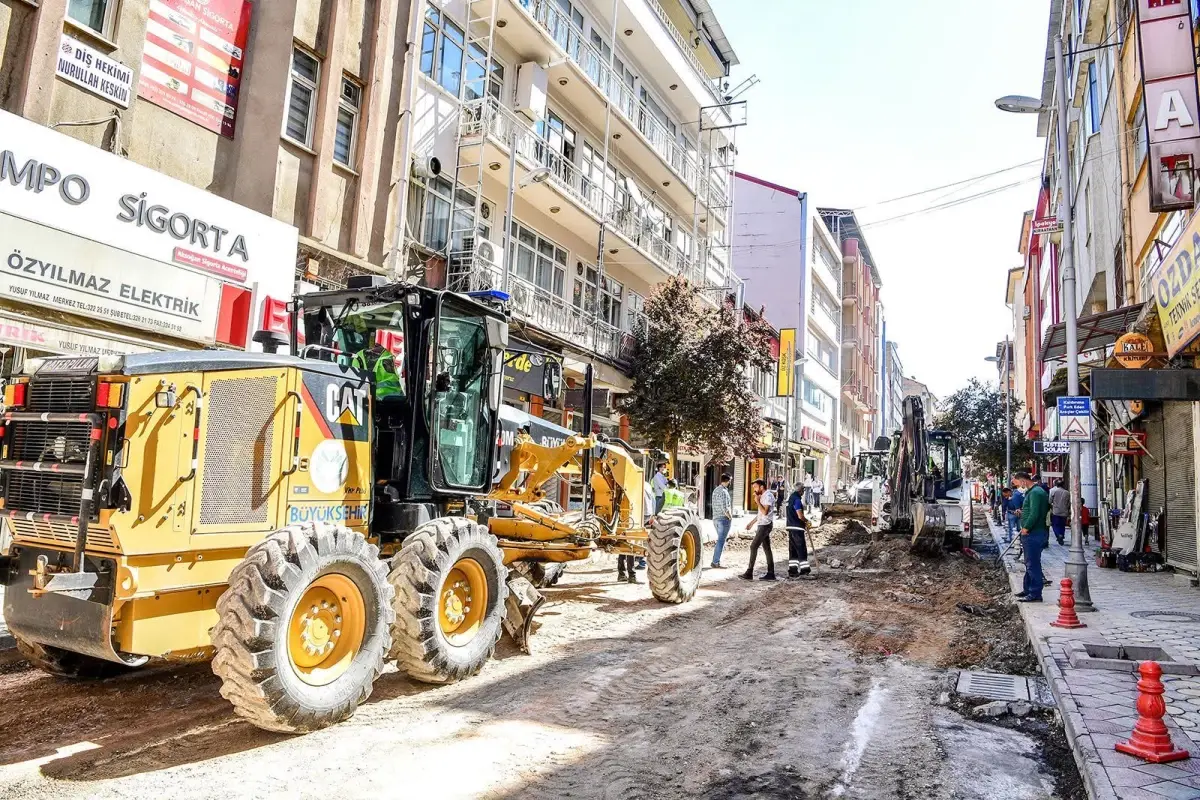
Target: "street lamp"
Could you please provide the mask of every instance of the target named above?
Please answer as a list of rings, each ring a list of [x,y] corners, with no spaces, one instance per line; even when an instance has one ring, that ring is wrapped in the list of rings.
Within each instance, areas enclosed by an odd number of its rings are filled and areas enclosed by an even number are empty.
[[[1012,444],[1011,439],[1012,425],[1010,379],[1011,351],[1010,339],[1006,335],[1003,362],[1004,369],[1002,381],[1005,393],[1005,427],[1006,451],[1005,474],[1003,486],[1011,486],[1011,476],[1012,472],[1011,455]],[[996,363],[1000,362],[1001,358],[997,356],[985,357],[985,361]]]
[[[1033,97],[1007,96],[996,100],[996,106],[1003,111],[1014,113],[1038,113],[1054,109],[1057,120],[1057,149],[1062,197],[1063,242],[1060,252],[1066,340],[1067,394],[1071,397],[1079,396],[1079,360],[1078,355],[1076,277],[1073,249],[1073,204],[1071,174],[1068,158],[1066,79],[1062,36],[1055,35],[1056,104],[1052,109]],[[1079,513],[1081,505],[1080,474],[1080,445],[1076,440],[1069,443],[1069,459],[1072,539],[1068,558],[1065,562],[1065,574],[1072,580],[1077,611],[1094,611],[1095,607],[1090,598],[1087,576],[1087,563],[1083,553]]]

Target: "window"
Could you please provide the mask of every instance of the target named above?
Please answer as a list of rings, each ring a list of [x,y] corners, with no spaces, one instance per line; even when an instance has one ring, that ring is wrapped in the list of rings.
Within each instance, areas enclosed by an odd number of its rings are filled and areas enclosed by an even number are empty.
[[[492,466],[488,458],[492,441],[493,419],[492,404],[500,399],[496,396],[489,397],[490,386],[489,375],[494,366],[493,352],[489,346],[483,317],[473,312],[461,309],[453,301],[443,303],[440,310],[434,355],[436,375],[450,379],[448,389],[440,391],[433,381],[428,382],[429,400],[432,411],[430,424],[433,452],[431,483],[435,488],[470,489],[481,487],[491,478]]]
[[[1148,153],[1145,103],[1143,98],[1139,105],[1134,117],[1132,124],[1135,143],[1134,150],[1134,171],[1139,170]]]
[[[828,414],[832,400],[829,395],[810,381],[806,379],[804,379],[803,394],[805,403],[812,408],[824,414]]]
[[[564,122],[562,118],[553,111],[548,111],[546,119],[537,122],[537,134],[543,140],[537,144],[540,159],[557,177],[572,184],[576,151],[576,132]]]
[[[836,375],[837,354],[834,345],[810,330],[807,337],[808,341],[808,355],[826,368],[831,374]]]
[[[526,282],[551,293],[558,297],[563,297],[565,293],[565,278],[568,256],[566,250],[517,222],[511,223],[512,247],[509,254],[510,262],[517,277]]]
[[[814,311],[819,307],[829,320],[836,324],[840,323],[841,316],[838,304],[831,293],[827,290],[819,283],[814,280],[812,284],[813,289],[811,307]]]
[[[1087,126],[1086,135],[1090,136],[1100,131],[1101,102],[1099,81],[1096,61],[1088,61],[1087,70],[1088,91],[1085,100],[1084,118]]]
[[[117,4],[114,0],[69,0],[67,16],[74,21],[104,36],[111,35],[112,29],[113,13]]]
[[[468,102],[480,99],[483,86],[483,75],[487,58],[486,51],[473,43],[470,47],[470,56],[466,63],[466,87],[465,97]],[[487,83],[487,94],[496,101],[502,102],[505,71],[504,65],[496,60],[493,54],[490,66],[490,73]]]
[[[306,147],[311,147],[316,94],[319,78],[319,63],[315,57],[299,49],[294,49],[289,82],[289,97],[284,132],[286,137]]]
[[[334,139],[333,160],[347,166],[352,166],[355,154],[356,138],[362,91],[362,87],[348,78],[343,77]]]
[[[422,72],[452,94],[458,96],[462,81],[465,39],[463,30],[443,13],[431,5],[428,9],[422,35],[420,68]]]
[[[549,14],[548,25],[555,40],[574,60],[579,61],[582,41],[580,33],[584,24],[584,19],[582,13],[576,9],[569,0],[556,0],[557,10],[551,9]]]
[[[627,296],[627,313],[626,317],[627,325],[627,330],[633,331],[639,323],[644,312],[644,299],[640,294],[630,291]]]
[[[426,188],[420,241],[428,248],[434,251],[443,251],[447,247],[449,232],[449,224],[451,211],[452,185],[446,178],[440,176],[433,179]]]
[[[578,262],[576,268],[577,275],[574,287],[573,304],[588,313],[597,315],[599,319],[615,327],[620,327],[620,317],[624,291],[624,285],[606,276],[600,277],[598,268]]]

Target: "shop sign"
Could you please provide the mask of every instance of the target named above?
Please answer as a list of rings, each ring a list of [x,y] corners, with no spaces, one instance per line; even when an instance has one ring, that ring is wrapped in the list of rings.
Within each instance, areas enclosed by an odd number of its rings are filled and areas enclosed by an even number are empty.
[[[140,96],[222,136],[233,138],[251,14],[251,3],[247,0],[150,0],[138,91]]]
[[[1145,443],[1146,439],[1146,433],[1133,433],[1122,430],[1117,430],[1110,435],[1109,452],[1114,455],[1139,455],[1146,451]]]
[[[32,304],[179,338],[213,342],[222,286],[213,278],[183,270],[165,270],[156,262],[14,217],[0,214],[0,240],[7,251],[0,275],[0,295]]]
[[[65,355],[73,354],[88,355],[120,355],[154,351],[154,347],[119,340],[93,334],[45,325],[16,317],[0,317],[0,341],[7,345],[33,350]]]
[[[795,352],[797,331],[794,327],[780,330],[779,352],[777,361],[776,390],[775,397],[790,397],[794,395],[795,379]]]
[[[504,367],[504,387],[522,393],[547,398],[545,382],[545,366],[550,357],[540,353],[515,352],[506,352]]]
[[[1195,206],[1195,175],[1200,163],[1200,99],[1198,95],[1191,4],[1182,0],[1137,0],[1137,22],[1150,160],[1148,170],[1150,186],[1149,208],[1153,212],[1189,211]]]
[[[814,443],[827,448],[832,447],[832,438],[828,435],[822,432],[807,426],[801,428],[801,440]]]
[[[1063,223],[1056,217],[1035,218],[1032,225],[1032,233],[1036,236],[1040,236],[1061,233],[1063,229]]]
[[[609,409],[612,401],[610,389],[592,389],[592,407],[594,412]],[[583,389],[570,389],[565,392],[564,407],[583,411],[585,397]],[[539,387],[534,393],[539,395],[542,389],[539,382]],[[541,377],[539,372],[539,381]]]
[[[225,283],[253,288],[255,298],[293,296],[298,234],[294,227],[6,112],[0,111],[0,217],[11,232],[19,230],[23,245],[5,240],[0,259],[7,280],[16,280],[30,291],[53,287],[82,303],[81,290],[86,290],[92,307],[88,315],[139,328],[146,312],[159,321],[174,320],[170,325],[150,324],[151,329],[188,337],[211,342],[217,325],[216,307],[210,300],[211,289]],[[127,275],[104,272],[118,253],[130,267]],[[261,299],[246,319],[261,319]]]
[[[1040,440],[1034,440],[1033,445],[1035,455],[1064,455],[1069,453],[1070,446],[1070,442],[1052,440],[1048,441]]]
[[[131,68],[64,33],[61,37],[55,72],[59,77],[125,109],[130,106],[133,72]]]
[[[1188,226],[1160,265],[1150,278],[1149,285],[1152,291],[1166,346],[1168,357],[1172,358],[1191,343],[1200,333],[1200,270],[1197,266],[1200,255],[1200,215],[1194,215]]]
[[[1121,365],[1129,369],[1138,369],[1144,366],[1151,360],[1153,352],[1153,345],[1151,339],[1144,334],[1136,332],[1128,332],[1117,339],[1114,348],[1114,356]]]

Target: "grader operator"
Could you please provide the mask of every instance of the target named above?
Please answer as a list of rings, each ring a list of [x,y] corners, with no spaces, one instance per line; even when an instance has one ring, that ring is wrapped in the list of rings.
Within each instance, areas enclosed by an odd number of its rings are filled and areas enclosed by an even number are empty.
[[[310,731],[344,720],[367,698],[387,659],[418,680],[443,684],[475,674],[490,657],[501,634],[510,585],[520,597],[514,630],[523,638],[539,595],[508,565],[558,563],[587,557],[596,547],[647,555],[655,595],[668,603],[689,600],[700,578],[700,534],[694,512],[660,516],[647,526],[641,499],[645,480],[625,447],[578,434],[553,449],[518,435],[502,479],[496,486],[502,368],[509,335],[503,295],[467,296],[410,286],[365,284],[302,296],[292,316],[291,354],[207,351],[41,359],[7,387],[0,445],[0,499],[14,538],[0,560],[5,619],[22,652],[38,667],[62,677],[96,676],[141,666],[150,660],[187,661],[209,658],[238,714],[262,728],[290,732]],[[557,471],[580,473],[587,488],[582,512],[549,514],[537,481]],[[474,510],[493,494],[512,504],[515,515],[482,523]]]

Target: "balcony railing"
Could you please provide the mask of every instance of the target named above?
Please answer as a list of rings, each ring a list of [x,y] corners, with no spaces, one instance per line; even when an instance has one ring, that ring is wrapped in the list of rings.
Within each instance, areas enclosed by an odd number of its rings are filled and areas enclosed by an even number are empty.
[[[676,27],[665,10],[657,0],[646,0],[655,12],[663,26],[676,43],[679,49],[697,76],[710,92],[714,100],[721,101],[712,77],[710,77],[692,49],[689,42]]]
[[[698,171],[695,155],[684,148],[679,140],[638,97],[634,89],[625,79],[610,68],[608,57],[591,42],[554,0],[519,0],[571,60],[575,62],[598,90],[607,97],[632,126],[642,134],[651,147],[671,168],[691,191],[696,191]]]
[[[630,335],[596,316],[581,309],[551,291],[509,273],[509,290],[512,313],[523,321],[540,329],[568,340],[575,345],[615,362],[628,355]],[[465,292],[502,288],[503,272],[499,266],[473,255],[465,254],[452,255],[448,272],[447,287],[454,291]]]
[[[661,232],[666,227],[662,216],[652,216],[647,210],[631,208],[628,201],[621,203],[604,191],[601,184],[584,175],[578,166],[530,127],[528,120],[508,110],[491,97],[464,104],[460,122],[464,138],[469,139],[485,135],[525,160],[547,167],[553,183],[638,248],[665,270],[697,282],[703,282],[695,259],[664,238]],[[682,230],[686,226],[681,221],[671,218],[671,230]]]

